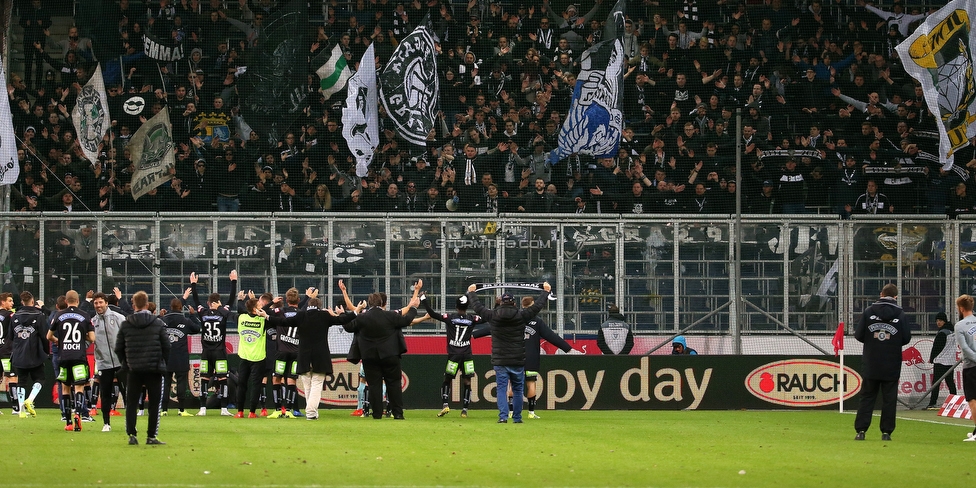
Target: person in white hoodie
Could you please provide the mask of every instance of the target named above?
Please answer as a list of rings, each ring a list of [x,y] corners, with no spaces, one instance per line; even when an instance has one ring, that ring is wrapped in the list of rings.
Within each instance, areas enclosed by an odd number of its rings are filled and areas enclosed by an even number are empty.
[[[965,294],[956,299],[956,307],[961,318],[954,326],[956,340],[962,352],[962,378],[964,394],[971,410],[976,410],[976,340],[974,336],[976,332],[976,317],[973,313],[974,300],[972,296]],[[968,433],[964,441],[969,442],[976,442],[976,428],[972,433]],[[976,416],[972,416],[975,423]]]
[[[125,319],[125,316],[109,308],[107,297],[104,293],[96,293],[93,297],[92,303],[95,309],[92,321],[95,331],[95,360],[96,364],[95,389],[93,396],[100,396],[102,417],[104,423],[102,432],[111,432],[110,418],[120,414],[114,410],[119,394],[117,377],[122,365],[115,351],[117,337],[120,326]]]

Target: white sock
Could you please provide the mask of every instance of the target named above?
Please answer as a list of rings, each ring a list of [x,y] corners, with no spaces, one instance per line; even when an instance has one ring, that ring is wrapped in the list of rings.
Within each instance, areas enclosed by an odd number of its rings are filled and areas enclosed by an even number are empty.
[[[33,402],[42,389],[44,387],[39,383],[34,383],[30,394],[28,400],[32,402]]]
[[[25,393],[25,389],[22,387],[18,387],[17,390],[17,398],[19,407],[19,411],[25,411],[24,409]]]

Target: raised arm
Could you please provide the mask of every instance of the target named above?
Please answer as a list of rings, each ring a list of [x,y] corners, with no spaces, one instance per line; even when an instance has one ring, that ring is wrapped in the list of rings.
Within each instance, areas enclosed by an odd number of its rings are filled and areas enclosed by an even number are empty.
[[[486,308],[480,301],[475,293],[477,289],[475,283],[468,286],[467,295],[471,308],[479,315],[480,315],[486,319],[486,321],[491,319],[492,311]]]
[[[344,284],[343,280],[340,279],[338,282],[338,286],[343,296],[344,301],[346,309],[351,311],[357,308],[350,298],[347,292],[346,286]]]
[[[195,306],[195,309],[199,310],[201,308],[201,304],[199,299],[198,292],[197,288],[198,276],[195,272],[191,272],[189,276],[190,288],[191,294],[193,298]]]
[[[229,294],[228,303],[227,302],[228,307],[232,309],[236,303],[237,297],[238,274],[236,270],[232,270],[229,274],[229,278],[231,282],[231,289]]]
[[[414,291],[410,301],[406,306],[401,309],[401,314],[406,314],[411,308],[415,308],[420,305],[420,301],[419,297],[423,282],[421,278],[414,284]]]

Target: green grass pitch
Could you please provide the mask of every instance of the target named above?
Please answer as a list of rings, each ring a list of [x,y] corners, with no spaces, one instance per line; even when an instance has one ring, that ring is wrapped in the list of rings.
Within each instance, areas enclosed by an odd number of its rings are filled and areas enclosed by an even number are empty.
[[[854,442],[853,415],[822,411],[540,411],[541,420],[526,419],[524,424],[496,424],[497,412],[477,410],[464,420],[454,411],[442,419],[429,410],[407,410],[405,421],[351,418],[348,410],[321,410],[322,419],[236,419],[216,416],[185,418],[163,417],[159,436],[168,446],[144,446],[145,433],[139,433],[140,446],[127,446],[123,418],[113,418],[114,432],[100,433],[101,419],[85,424],[83,432],[64,432],[56,410],[40,410],[36,419],[19,419],[6,410],[0,421],[0,439],[3,444],[2,486],[326,486],[691,486],[766,487],[972,486],[976,478],[976,443],[961,442],[973,423],[937,417],[934,412],[900,412],[893,442],[882,442],[875,417],[867,442]],[[144,432],[147,418],[139,417],[139,428]]]

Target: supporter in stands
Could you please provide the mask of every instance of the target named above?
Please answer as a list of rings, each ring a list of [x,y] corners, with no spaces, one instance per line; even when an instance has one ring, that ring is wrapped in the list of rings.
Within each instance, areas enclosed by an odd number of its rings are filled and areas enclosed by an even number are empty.
[[[440,198],[459,188],[459,211],[468,211],[484,197],[480,176],[491,173],[502,194],[518,197],[522,167],[530,166],[528,191],[537,176],[562,188],[565,177],[578,173],[567,209],[578,210],[575,197],[598,189],[606,195],[581,205],[608,211],[629,206],[613,197],[631,194],[634,171],[579,154],[549,165],[544,158],[555,146],[567,110],[572,79],[564,77],[578,65],[584,46],[599,41],[607,1],[567,9],[563,18],[533,0],[511,11],[486,5],[469,12],[444,4],[430,12],[442,42],[440,107],[445,116],[428,148],[409,145],[390,130],[382,131],[377,155],[365,179],[351,176],[351,153],[341,133],[342,90],[327,100],[315,93],[317,79],[309,78],[310,108],[289,126],[278,128],[281,147],[274,148],[275,162],[265,161],[270,146],[267,133],[246,132],[261,121],[238,119],[252,94],[232,89],[252,71],[243,71],[275,9],[231,2],[198,9],[169,0],[137,13],[123,0],[104,16],[119,32],[108,48],[92,43],[106,36],[77,25],[47,36],[53,6],[34,0],[18,19],[25,28],[25,73],[11,72],[8,94],[24,157],[18,189],[30,189],[25,179],[47,183],[37,206],[20,190],[14,207],[28,210],[49,207],[171,210],[216,208],[221,212],[239,211],[247,187],[272,186],[271,203],[254,209],[283,211],[308,208],[318,185],[324,183],[333,198],[332,212],[362,208],[348,203],[356,188],[367,208],[376,208],[368,184],[386,189],[394,182],[401,194],[411,180],[421,196],[436,181]],[[954,169],[942,173],[939,162],[910,153],[902,143],[921,145],[922,154],[936,154],[938,142],[916,136],[935,127],[920,89],[902,69],[890,47],[907,33],[910,16],[862,6],[847,6],[815,0],[801,13],[788,2],[775,0],[768,6],[737,5],[721,11],[696,2],[628,10],[624,35],[630,67],[623,86],[624,117],[631,125],[621,144],[631,160],[645,153],[648,177],[663,169],[663,177],[643,192],[661,200],[657,212],[697,211],[692,204],[694,164],[704,161],[704,171],[732,180],[728,169],[735,158],[735,107],[745,107],[743,196],[749,210],[801,213],[830,206],[841,216],[863,190],[862,166],[886,168],[911,164],[929,169],[893,178],[882,190],[899,213],[939,212],[960,180],[968,182],[972,149],[961,150]],[[125,146],[142,121],[122,108],[140,95],[152,111],[169,104],[177,151],[183,154],[177,169],[181,194],[171,185],[135,205],[126,187],[133,176]],[[69,152],[73,164],[80,160],[69,118],[79,86],[93,71],[92,57],[114,59],[121,54],[121,63],[101,63],[114,124],[100,153],[116,148],[117,160],[96,176],[93,164],[72,167],[82,186],[63,197],[61,156]],[[364,4],[352,14],[326,9],[326,24],[302,41],[312,53],[330,52],[334,42],[355,61],[369,43],[382,46],[380,36],[401,38],[426,13],[423,5],[397,10],[395,3]],[[824,151],[824,162],[781,172],[758,160],[765,149],[787,146]],[[141,52],[145,31],[182,42],[185,58],[158,65]],[[449,164],[419,163],[422,154],[432,163],[441,147],[445,156],[468,144],[474,151]],[[43,79],[43,49],[51,49],[59,76]],[[259,159],[274,170],[267,186],[250,171]],[[193,136],[213,137],[216,126],[221,147],[197,143]],[[776,183],[774,206],[761,184],[768,179]],[[278,159],[289,175],[275,183]],[[686,198],[676,198],[680,186],[689,185]],[[705,181],[706,193],[714,191],[714,181]],[[387,115],[381,112],[384,128],[391,128]]]

